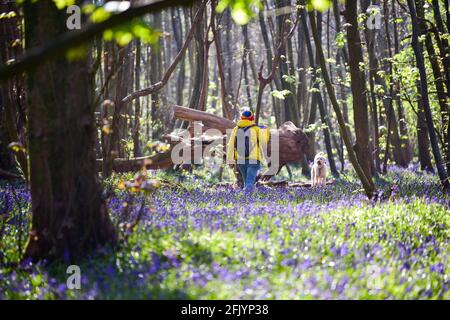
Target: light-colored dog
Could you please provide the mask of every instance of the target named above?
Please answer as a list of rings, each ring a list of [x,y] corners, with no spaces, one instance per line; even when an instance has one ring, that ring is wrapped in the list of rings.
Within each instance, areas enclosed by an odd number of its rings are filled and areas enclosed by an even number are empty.
[[[320,153],[315,156],[314,161],[311,172],[311,183],[312,187],[321,186],[325,186],[326,184],[326,177],[327,173],[326,158]]]

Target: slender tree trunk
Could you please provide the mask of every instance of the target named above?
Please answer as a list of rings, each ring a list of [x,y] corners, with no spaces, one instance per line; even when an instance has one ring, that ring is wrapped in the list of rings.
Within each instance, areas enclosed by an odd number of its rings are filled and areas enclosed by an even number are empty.
[[[29,113],[29,145],[32,209],[32,223],[29,240],[25,252],[25,258],[54,260],[63,258],[73,261],[98,246],[115,242],[116,234],[101,196],[101,188],[98,181],[94,145],[95,134],[93,101],[90,95],[88,65],[85,58],[69,63],[64,56],[40,66],[28,74],[28,82],[30,108]],[[66,31],[66,22],[67,16],[64,10],[58,10],[52,1],[41,1],[24,3],[26,44],[31,48],[47,42]]]
[[[419,162],[421,167],[421,170],[430,172],[434,172],[430,154],[429,150],[430,144],[428,129],[425,117],[425,114],[421,98],[419,99],[417,105],[418,105],[417,124],[418,153]],[[417,87],[421,87],[419,81],[417,81]]]
[[[396,91],[395,100],[397,105],[398,113],[399,124],[400,142],[400,147],[406,163],[405,166],[406,166],[412,161],[413,157],[413,153],[409,137],[407,123],[404,108],[401,101],[400,94],[401,90],[399,81],[395,79],[394,83],[395,93]],[[392,9],[392,15],[394,35],[394,53],[397,54],[400,52],[399,45],[399,38],[397,17],[396,6],[396,1],[391,1]],[[397,73],[397,70],[393,71]]]
[[[214,36],[214,40],[216,52],[218,73],[220,81],[220,91],[223,117],[229,119],[233,119],[237,114],[230,102],[231,101],[230,96],[227,91],[232,89],[227,87],[227,82],[225,73],[224,60],[222,46],[221,32],[218,28],[217,23],[217,16],[216,19],[212,21],[211,29]],[[217,0],[213,0],[211,3],[212,10],[215,10],[217,4]]]
[[[112,132],[108,135],[109,139],[109,145],[108,156],[110,160],[117,157],[124,158],[124,149],[121,140],[124,136],[124,127],[126,124],[123,116],[126,110],[127,104],[121,101],[128,91],[128,87],[132,85],[132,80],[130,84],[131,73],[133,68],[132,65],[132,61],[131,44],[119,50],[118,70],[115,85],[114,102],[113,107],[114,113],[113,113],[111,126]],[[107,172],[111,174],[110,167]]]
[[[10,142],[20,143],[25,149],[27,145],[26,136],[26,125],[25,104],[24,79],[22,75],[16,75],[10,79],[3,81],[0,85],[0,168],[9,170],[14,164],[14,158],[11,151],[8,147]],[[22,53],[22,46],[13,44],[18,40],[22,38],[22,27],[20,14],[20,10],[14,2],[7,2],[3,1],[0,5],[0,14],[6,14],[14,11],[17,16],[0,19],[0,58],[0,62],[5,65],[8,61],[17,59]],[[28,181],[28,162],[25,150],[21,149],[15,152],[15,157],[23,174],[26,181]]]
[[[243,35],[244,39],[243,58],[244,83],[247,97],[247,101],[249,106],[249,109],[253,109],[252,99],[248,70],[249,65],[252,72],[253,78],[254,79],[256,79],[257,75],[256,73],[253,73],[252,60],[251,56],[252,58],[250,43],[248,35],[248,25],[244,25],[242,28]]]
[[[311,78],[311,84],[312,88],[310,97],[311,101],[309,110],[307,126],[315,125],[317,114],[318,96],[319,84],[316,78],[315,71]],[[313,131],[307,133],[309,143],[309,147],[306,156],[309,161],[313,161],[316,153],[316,133]],[[302,26],[303,30],[304,30],[305,38],[309,38],[309,33],[308,29],[306,9],[302,9],[300,13]],[[316,66],[312,63],[314,59],[313,56],[312,47],[310,51],[307,46],[310,67],[315,70]],[[318,18],[317,29],[318,27],[318,35],[321,40],[322,37],[322,30],[321,23]],[[307,44],[309,39],[305,39]],[[319,13],[318,17],[322,16]]]
[[[163,125],[162,94],[159,92],[155,92],[150,95],[151,103],[151,125],[152,139],[158,139],[163,131]],[[162,56],[163,41],[161,38],[159,41],[159,46],[151,46],[150,66],[151,72],[150,76],[150,80],[152,84],[157,82],[161,80],[162,76],[163,61]],[[160,31],[162,27],[162,17],[160,12],[154,14],[152,18],[152,27]]]
[[[259,23],[264,44],[264,49],[266,53],[266,61],[268,70],[272,70],[273,59],[273,55],[272,51],[271,42],[269,38],[269,32],[266,23],[264,19],[264,16],[261,12],[259,18]],[[278,127],[279,126],[286,121],[286,120],[281,111],[282,109],[281,104],[279,100],[272,96],[272,105]],[[274,77],[275,88],[277,90],[281,90],[281,85],[280,81],[278,77]],[[271,83],[271,90],[274,89]],[[275,39],[272,40],[275,42]]]
[[[447,37],[440,35],[444,35],[450,32],[450,30],[446,29],[443,22],[440,10],[439,0],[432,0],[432,5],[436,26],[434,34],[435,34],[436,40],[444,68],[446,70],[445,75],[445,82],[447,89],[447,94],[450,99],[450,72],[448,72],[450,70],[450,47],[449,42]],[[448,20],[446,24],[449,24]]]
[[[141,103],[140,99],[136,99],[135,102],[134,119],[133,140],[134,152],[133,150],[134,157],[138,157],[142,156],[142,152],[140,142],[140,125],[141,107]],[[135,90],[139,90],[140,86],[141,68],[141,44],[140,40],[136,40],[136,44],[135,49],[136,49],[135,62]]]
[[[318,104],[322,123],[325,127],[323,131],[325,145],[331,172],[335,176],[339,176],[336,166],[332,150],[330,131],[332,134],[331,123],[328,117],[327,111],[325,108],[315,71],[312,75],[312,80],[314,84],[314,90],[313,94]],[[301,15],[306,45],[309,59],[309,63],[311,67],[315,70],[317,69],[316,63],[314,58],[312,46],[310,41],[310,37],[306,22],[306,14],[303,9]]]
[[[206,111],[206,105],[209,89],[209,50],[213,40],[209,40],[209,33],[210,29],[215,23],[215,10],[211,10],[210,16],[211,14],[209,25],[205,24],[206,29],[204,33],[203,45],[204,49],[203,66],[203,71],[202,82],[200,91],[200,95],[198,109],[202,111]]]
[[[333,11],[335,19],[335,25],[337,34],[338,33],[342,31],[341,24],[341,19],[340,17],[341,13],[339,5],[340,0],[333,0]],[[348,63],[348,55],[347,51],[345,47],[342,47],[341,50],[340,49],[342,55],[343,61],[345,64]]]
[[[379,173],[381,173],[380,148],[380,137],[379,130],[377,101],[375,89],[375,75],[378,70],[378,62],[375,51],[375,31],[365,27],[364,32],[365,38],[369,60],[369,84],[370,96],[369,103],[371,111],[371,115],[373,131],[373,144],[374,150],[373,152],[375,164],[375,170]],[[361,1],[362,12],[366,12],[370,4],[370,0]]]
[[[297,74],[298,79],[297,88],[297,99],[299,106],[299,113],[301,117],[300,122],[303,124],[305,124],[306,113],[309,106],[307,106],[308,96],[308,82],[306,72],[308,67],[307,56],[305,41],[305,36],[303,31],[303,27],[300,22],[298,25],[298,33],[297,37],[298,41],[297,64]]]
[[[183,38],[182,40],[183,29],[181,21],[181,8],[171,8],[172,18],[172,27],[174,34],[175,41],[178,53],[180,52],[183,46]],[[176,89],[176,99],[177,105],[183,105],[183,94],[185,83],[185,68],[186,70],[185,61],[185,56],[180,63],[177,80]]]
[[[254,61],[253,52],[251,45],[250,39],[248,34],[248,30],[249,26],[245,24],[242,28],[242,30],[244,38],[244,47],[246,51],[247,55],[246,54],[247,59],[247,63],[250,68],[253,79],[257,79],[257,73],[256,66]]]
[[[225,35],[222,39],[223,43],[221,45],[224,55],[224,63],[223,65],[225,73],[225,82],[229,101],[234,101],[235,84],[234,82],[238,79],[234,79],[233,74],[233,62],[234,62],[232,49],[233,41],[233,25],[231,15],[231,9],[227,7],[222,18],[224,21],[224,29]],[[221,30],[217,31],[221,33]]]
[[[402,141],[402,136],[399,132],[399,121],[398,123],[393,104],[395,100],[397,102],[399,109],[403,109],[400,105],[400,101],[398,98],[398,86],[396,81],[391,80],[389,86],[390,96],[386,112],[387,115],[388,129],[386,141],[386,145],[383,171],[386,172],[387,170],[388,157],[391,143],[392,142],[394,158],[397,164],[403,167],[407,167],[410,158],[408,149],[409,143]],[[396,71],[391,60],[393,56],[390,32],[389,13],[389,9],[387,0],[384,0],[383,7],[385,18],[384,20],[385,24],[385,30],[387,47],[389,55],[389,72],[392,78],[393,78]]]
[[[428,57],[431,65],[434,78],[434,82],[437,93],[436,93],[438,101],[440,107],[441,123],[444,139],[448,141],[444,146],[445,158],[447,165],[447,172],[450,172],[450,132],[448,95],[446,92],[444,82],[445,76],[442,74],[440,64],[440,58],[436,53],[430,32],[425,33],[425,46],[428,53]],[[416,5],[418,18],[421,19],[419,23],[422,30],[426,30],[426,24],[424,20],[423,0],[417,0]]]
[[[351,80],[351,85],[353,100],[353,106],[354,122],[356,138],[356,142],[354,148],[360,164],[365,173],[366,177],[371,177],[372,159],[369,144],[369,136],[368,111],[366,98],[364,92],[366,93],[364,72],[360,68],[364,63],[357,18],[357,1],[346,1],[344,14],[346,21],[349,25],[347,29],[347,41],[349,57],[349,61]]]
[[[296,86],[282,77],[291,75],[288,65],[294,61],[289,61],[289,56],[293,57],[292,56],[292,52],[290,55],[288,51],[292,51],[291,44],[292,43],[288,42],[282,47],[281,57],[279,64],[279,70],[277,73],[279,80],[280,78],[281,90],[288,90],[290,93],[285,98],[282,102],[286,111],[286,121],[292,121],[296,126],[300,126],[300,119],[298,111],[298,104],[296,100]],[[281,14],[276,17],[277,36],[280,40],[283,36],[283,31],[290,27],[285,20],[290,19],[290,17],[286,15]],[[284,8],[291,5],[291,0],[275,0],[275,8]]]
[[[428,86],[423,53],[421,50],[418,39],[421,32],[418,22],[414,0],[407,0],[410,13],[413,33],[412,34],[412,46],[415,54],[417,67],[419,69],[420,81],[419,91],[421,96],[421,100],[423,105],[430,138],[430,141],[435,162],[439,177],[444,189],[448,191],[450,188],[449,180],[443,163],[435,130],[428,95]]]
[[[309,14],[311,29],[315,44],[319,63],[321,68],[322,74],[327,90],[327,91],[338,121],[341,135],[344,141],[350,161],[362,183],[363,187],[368,198],[372,198],[376,190],[375,186],[371,179],[371,175],[367,176],[359,163],[346,128],[346,124],[338,103],[331,80],[328,74],[326,63],[321,43],[321,39],[319,38],[315,21],[315,16],[313,11],[310,11]]]

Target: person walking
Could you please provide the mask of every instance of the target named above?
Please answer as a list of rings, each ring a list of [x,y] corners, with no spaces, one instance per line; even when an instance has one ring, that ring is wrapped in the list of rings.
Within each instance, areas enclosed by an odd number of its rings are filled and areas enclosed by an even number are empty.
[[[247,192],[253,192],[258,172],[261,167],[261,162],[264,158],[263,148],[266,148],[269,138],[269,130],[268,130],[262,126],[258,126],[255,122],[253,113],[249,110],[246,110],[241,113],[241,117],[236,126],[231,133],[227,146],[227,153],[226,157],[229,164],[236,163],[243,179],[243,189]]]

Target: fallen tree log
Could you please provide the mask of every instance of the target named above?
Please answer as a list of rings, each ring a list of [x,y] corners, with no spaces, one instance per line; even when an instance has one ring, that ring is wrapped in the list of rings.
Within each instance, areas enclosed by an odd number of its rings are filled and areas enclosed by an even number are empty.
[[[210,128],[220,130],[224,135],[227,129],[233,129],[236,125],[233,121],[210,113],[205,112],[180,106],[173,106],[173,115],[176,119],[183,120],[191,122],[197,121],[202,122],[204,130],[205,131]]]
[[[279,151],[280,165],[284,165],[290,162],[297,161],[307,152],[308,142],[308,138],[301,129],[296,127],[292,122],[288,121],[283,124],[279,129],[271,129],[271,137],[275,134],[277,134],[279,138]],[[191,122],[197,121],[202,122],[203,126],[202,128],[203,132],[207,131],[210,128],[220,130],[222,134],[226,134],[228,130],[232,129],[237,125],[232,121],[225,118],[202,111],[190,109],[185,107],[175,106],[174,109],[174,117],[178,119],[185,120]],[[188,129],[193,137],[193,128],[192,126]],[[269,156],[272,154],[270,148],[268,151]],[[271,141],[269,141],[269,146],[271,145]]]
[[[164,137],[170,145],[169,149],[163,153],[157,153],[157,155],[138,158],[125,159],[119,158],[114,159],[113,170],[117,172],[136,171],[141,170],[144,166],[148,169],[166,169],[174,166],[171,156],[173,148],[182,142],[186,150],[191,150],[191,160],[195,159],[194,155],[202,154],[205,149],[211,144],[223,146],[221,154],[225,154],[225,150],[227,141],[227,133],[237,125],[234,122],[228,119],[209,113],[180,106],[173,106],[173,118],[192,122],[201,123],[199,136],[196,131],[198,129],[191,125],[186,131],[176,134],[168,134]],[[278,173],[284,165],[290,162],[299,161],[307,151],[308,141],[307,137],[301,129],[296,127],[292,122],[288,121],[282,125],[279,129],[270,129],[271,133],[267,153],[270,158],[276,149],[272,148],[275,137],[278,137],[279,141],[278,145],[279,159]],[[278,172],[273,172],[261,180],[266,180]],[[102,164],[102,158],[96,161],[100,168]],[[208,132],[208,129],[217,129],[213,132]],[[196,147],[202,149],[195,152]]]
[[[113,160],[113,171],[118,172],[135,172],[141,170],[145,166],[148,170],[167,169],[173,167],[173,163],[171,160],[170,153],[165,152],[163,153],[158,153],[152,156],[148,156],[135,158],[117,158]],[[97,166],[100,172],[103,164],[103,159],[97,159]]]

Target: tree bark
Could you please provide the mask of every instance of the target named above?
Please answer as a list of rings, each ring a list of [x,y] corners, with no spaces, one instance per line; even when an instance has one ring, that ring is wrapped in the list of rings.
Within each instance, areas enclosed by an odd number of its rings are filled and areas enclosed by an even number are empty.
[[[369,104],[371,109],[371,113],[373,132],[373,143],[374,151],[373,151],[375,166],[375,170],[379,173],[381,173],[380,148],[380,138],[378,118],[377,97],[375,91],[375,81],[376,73],[378,70],[378,60],[376,56],[375,49],[375,31],[365,27],[364,32],[365,38],[369,60],[369,76],[368,74],[369,82],[370,97]],[[370,4],[370,0],[361,1],[362,12],[366,12]]]
[[[448,101],[448,93],[446,93],[444,82],[445,76],[441,71],[439,60],[440,60],[435,50],[435,49],[430,32],[426,32],[425,37],[425,46],[428,53],[428,57],[430,62],[434,78],[434,83],[436,88],[438,103],[440,107],[441,123],[444,138],[447,142],[444,146],[445,158],[447,165],[447,172],[450,172],[450,122],[449,124],[450,117],[450,113]],[[422,30],[426,30],[426,24],[424,20],[423,0],[418,0],[416,3],[418,19],[421,19],[419,23]]]
[[[356,140],[354,148],[360,164],[367,178],[372,177],[372,161],[371,152],[369,146],[369,137],[370,137],[368,121],[368,110],[366,98],[364,94],[366,92],[364,71],[361,70],[361,67],[364,63],[357,18],[357,1],[346,1],[344,15],[348,25],[347,32],[347,40],[349,59],[349,63],[351,79],[351,86],[353,98],[353,107],[354,121]]]
[[[217,23],[218,18],[216,15],[216,20],[213,20],[211,28],[214,38],[214,42],[216,51],[217,62],[218,74],[220,82],[220,95],[222,106],[222,113],[224,118],[231,119],[236,115],[237,115],[230,101],[231,101],[228,91],[232,89],[227,87],[225,72],[224,61],[222,46],[221,33],[218,28]],[[217,4],[217,0],[212,0],[211,7],[214,11]]]
[[[423,53],[420,47],[418,38],[421,33],[420,27],[418,23],[414,0],[407,0],[410,13],[413,33],[412,34],[412,46],[415,54],[417,67],[419,69],[420,79],[420,83],[419,90],[424,110],[430,138],[430,141],[435,162],[439,177],[444,189],[447,191],[450,189],[450,183],[442,159],[436,134],[431,111],[428,94],[428,86]]]
[[[24,79],[22,75],[17,75],[12,78],[0,83],[0,167],[9,170],[15,165],[13,152],[8,148],[9,143],[20,143],[25,149],[27,145],[26,136],[26,107],[24,85]],[[17,16],[0,19],[0,52],[0,62],[6,66],[8,60],[14,60],[21,56],[23,51],[21,45],[14,45],[16,41],[22,39],[22,28],[20,10],[14,2],[6,2],[0,4],[0,14],[5,13],[14,12]],[[26,181],[28,181],[28,163],[26,154],[22,148],[15,153],[15,157]]]
[[[174,34],[176,45],[178,52],[181,52],[183,47],[182,37],[183,29],[181,21],[181,13],[179,8],[171,8],[172,18],[172,26]],[[185,83],[185,68],[186,70],[185,59],[184,55],[180,63],[177,80],[176,89],[176,101],[178,105],[183,105],[183,94]]]
[[[409,138],[408,129],[404,108],[401,101],[400,95],[401,89],[399,81],[395,79],[394,83],[395,93],[396,91],[395,100],[397,105],[398,113],[398,117],[400,138],[400,147],[406,164],[405,167],[407,167],[413,158],[413,153],[410,140]],[[397,17],[397,13],[396,8],[395,1],[392,1],[392,11],[391,9],[392,15],[394,35],[394,54],[396,55],[400,52],[399,45],[399,38]]]
[[[288,52],[292,51],[291,42],[285,42],[281,49],[279,63],[279,68],[276,74],[280,80],[282,90],[287,90],[290,92],[282,102],[286,111],[286,121],[292,121],[296,126],[300,126],[300,118],[298,108],[296,89],[295,85],[282,78],[285,76],[292,76],[288,66],[288,65],[294,61],[289,61],[289,57],[293,55]],[[286,20],[290,19],[290,15],[283,15],[281,14],[276,17],[277,37],[282,40],[286,28],[289,28],[289,24]],[[275,8],[284,8],[291,5],[291,0],[275,0]]]
[[[140,129],[141,103],[138,98],[135,102],[134,118],[133,137],[133,145],[134,149],[133,151],[134,157],[138,157],[142,156],[142,152],[140,140]],[[136,40],[135,45],[136,54],[135,55],[135,90],[139,89],[140,85],[141,69],[141,44],[140,40]]]
[[[55,260],[64,258],[73,261],[100,245],[114,244],[117,237],[101,195],[101,189],[97,176],[94,147],[95,132],[94,121],[94,109],[89,88],[89,72],[86,59],[68,62],[64,56],[49,63],[36,67],[35,71],[29,73],[27,81],[30,94],[29,127],[29,145],[32,210],[32,223],[29,240],[25,252],[24,258]],[[53,2],[46,1],[24,3],[26,44],[31,48],[49,41],[66,31],[66,12],[57,10]]]
[[[323,78],[334,110],[339,124],[340,132],[345,144],[349,158],[362,184],[368,198],[372,198],[376,190],[375,186],[372,181],[370,175],[367,176],[359,162],[351,143],[350,137],[346,128],[346,124],[335,95],[334,88],[328,74],[326,63],[321,43],[321,40],[318,36],[314,12],[310,11],[308,14],[310,19],[311,29],[315,44],[319,62],[321,69]]]
[[[330,133],[332,134],[331,122],[329,120],[327,112],[325,108],[320,89],[317,77],[315,72],[312,75],[313,89],[314,87],[313,97],[314,95],[318,105],[321,118],[322,124],[326,126],[323,130],[324,140],[329,163],[331,172],[334,176],[338,176],[339,174],[336,167],[332,150],[331,139]],[[305,41],[307,49],[309,59],[309,63],[311,67],[315,70],[318,68],[315,61],[313,53],[312,45],[311,45],[309,32],[306,21],[306,12],[302,9],[301,17]]]
[[[430,146],[430,142],[429,138],[428,129],[425,117],[425,113],[421,99],[419,99],[417,103],[418,107],[417,122],[417,128],[418,150],[418,156],[421,170],[435,173],[434,171],[431,158],[429,150]],[[421,85],[418,80],[417,87]]]

